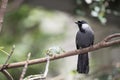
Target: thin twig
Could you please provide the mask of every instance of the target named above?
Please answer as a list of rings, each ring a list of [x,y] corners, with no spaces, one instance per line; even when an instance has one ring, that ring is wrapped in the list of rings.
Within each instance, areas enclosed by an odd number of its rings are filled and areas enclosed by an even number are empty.
[[[1,31],[3,22],[4,16],[6,9],[8,1],[9,0],[2,0],[0,11],[0,33]]]
[[[27,57],[26,63],[24,67],[19,80],[23,80],[25,74],[28,66],[29,61],[31,54],[30,52]]]
[[[117,37],[115,38],[120,37],[120,33],[115,33],[117,34],[106,36],[108,37],[104,38],[104,41],[107,42],[111,40],[111,39]]]
[[[8,80],[13,80],[13,78],[9,73],[8,71],[4,69],[4,70],[1,71],[6,77]]]
[[[42,74],[31,75],[25,78],[25,80],[45,80],[49,70],[50,58],[50,56],[48,54],[46,58],[47,60],[47,61],[44,73]],[[21,78],[21,80],[22,80],[22,79]]]
[[[1,69],[0,67],[1,70],[5,68],[8,63],[8,62],[12,55],[14,51],[15,47],[15,46],[14,44],[10,53],[7,58],[7,59],[3,65]]]
[[[47,61],[45,69],[43,76],[45,79],[47,75],[48,74],[50,61],[50,56],[47,56]]]
[[[70,51],[63,53],[62,53],[58,55],[56,55],[52,57],[50,57],[50,60],[53,60],[62,58],[71,56],[81,54],[88,52],[97,50],[102,48],[109,47],[115,44],[120,44],[120,39],[116,40],[110,41],[111,39],[116,38],[116,36],[117,34],[117,38],[118,37],[120,37],[120,33],[116,33],[116,34],[113,34],[108,37],[107,37],[103,40],[100,42],[96,44],[95,44],[92,46],[85,48],[76,50]],[[27,61],[22,61],[24,62],[19,62],[13,63],[6,65],[5,69],[15,68],[24,66],[26,62]],[[37,59],[29,60],[29,65],[41,63],[45,62],[48,60],[45,58],[41,58]],[[105,39],[107,38],[107,39],[108,42],[105,41]],[[0,65],[0,69],[1,67],[3,65]]]

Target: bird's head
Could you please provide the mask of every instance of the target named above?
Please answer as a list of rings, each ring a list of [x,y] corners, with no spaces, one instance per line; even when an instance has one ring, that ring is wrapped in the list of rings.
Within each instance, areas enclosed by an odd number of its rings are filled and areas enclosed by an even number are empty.
[[[88,25],[86,21],[82,20],[80,21],[75,22],[78,26],[80,31],[85,33],[85,31],[88,27]]]
[[[86,24],[87,22],[83,20],[75,22],[80,28],[82,25],[82,24]]]

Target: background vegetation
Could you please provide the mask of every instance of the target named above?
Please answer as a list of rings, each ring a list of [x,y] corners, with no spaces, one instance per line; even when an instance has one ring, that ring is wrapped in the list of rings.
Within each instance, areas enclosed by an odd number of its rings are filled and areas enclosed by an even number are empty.
[[[59,46],[61,42],[63,42],[67,37],[67,31],[69,30],[73,31],[67,26],[71,25],[71,24],[69,19],[72,19],[77,17],[81,17],[86,18],[93,21],[99,25],[104,24],[104,26],[111,24],[118,25],[115,27],[119,27],[118,31],[114,31],[110,33],[119,32],[120,30],[120,22],[119,24],[120,16],[120,0],[70,0],[66,0],[64,5],[60,5],[58,9],[56,4],[62,4],[64,1],[60,1],[61,3],[55,2],[54,4],[48,0],[44,1],[34,0],[28,0],[24,1],[20,0],[17,1],[21,4],[17,6],[12,3],[15,3],[15,0],[11,0],[8,5],[7,10],[5,17],[2,31],[0,34],[0,45],[2,48],[3,46],[5,51],[10,52],[12,45],[16,45],[16,48],[14,53],[11,59],[10,58],[10,62],[15,62],[22,61],[26,60],[26,57],[29,52],[32,52],[31,59],[39,58],[45,56],[44,52],[48,47],[53,46]],[[33,74],[37,74],[43,72],[45,67],[44,68],[45,64],[40,64],[36,65],[33,65],[29,67],[25,76],[27,76]],[[95,79],[102,80],[112,80],[112,76],[119,74],[120,76],[120,68],[114,68],[110,73],[106,73],[102,74]],[[60,66],[61,61],[58,60],[58,62],[54,61],[51,63],[50,72],[50,76],[55,76],[59,74],[60,74],[59,68],[61,68]],[[11,73],[15,80],[18,80],[22,70],[21,68],[17,69],[10,69],[9,72]],[[7,55],[2,52],[0,52],[0,64],[3,64],[6,59]],[[6,80],[6,79],[0,72],[0,80]],[[70,5],[68,5],[67,9],[62,8],[62,7],[70,3]],[[77,75],[75,74],[73,69],[73,73],[71,69],[72,75]],[[96,64],[96,63],[93,59],[93,63],[92,65]],[[69,9],[69,6],[73,6],[73,8]],[[43,5],[39,5],[39,3],[41,4]],[[69,17],[73,17],[71,18],[67,18]],[[112,30],[114,27],[113,28],[110,27]]]

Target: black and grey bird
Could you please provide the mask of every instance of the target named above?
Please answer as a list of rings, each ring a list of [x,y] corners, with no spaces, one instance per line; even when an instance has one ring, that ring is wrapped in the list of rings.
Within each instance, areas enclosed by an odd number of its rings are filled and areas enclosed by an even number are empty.
[[[79,30],[76,35],[76,47],[77,49],[89,47],[89,46],[93,45],[94,41],[94,33],[92,29],[88,24],[86,21],[85,22],[84,20],[75,22],[78,26]],[[79,73],[88,74],[89,70],[89,60],[88,51],[87,53],[79,54],[78,56],[77,71]]]

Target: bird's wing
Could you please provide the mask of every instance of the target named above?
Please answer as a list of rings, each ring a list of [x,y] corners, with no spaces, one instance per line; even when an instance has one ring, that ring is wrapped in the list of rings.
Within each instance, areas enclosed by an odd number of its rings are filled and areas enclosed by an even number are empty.
[[[93,33],[90,39],[91,41],[91,45],[95,44],[94,43],[94,35]]]
[[[78,39],[79,41],[79,36],[77,32],[76,39],[76,48],[79,49],[80,49],[80,46],[78,45],[79,43]]]
[[[81,48],[77,45],[79,44],[76,44],[76,48],[78,49]]]

